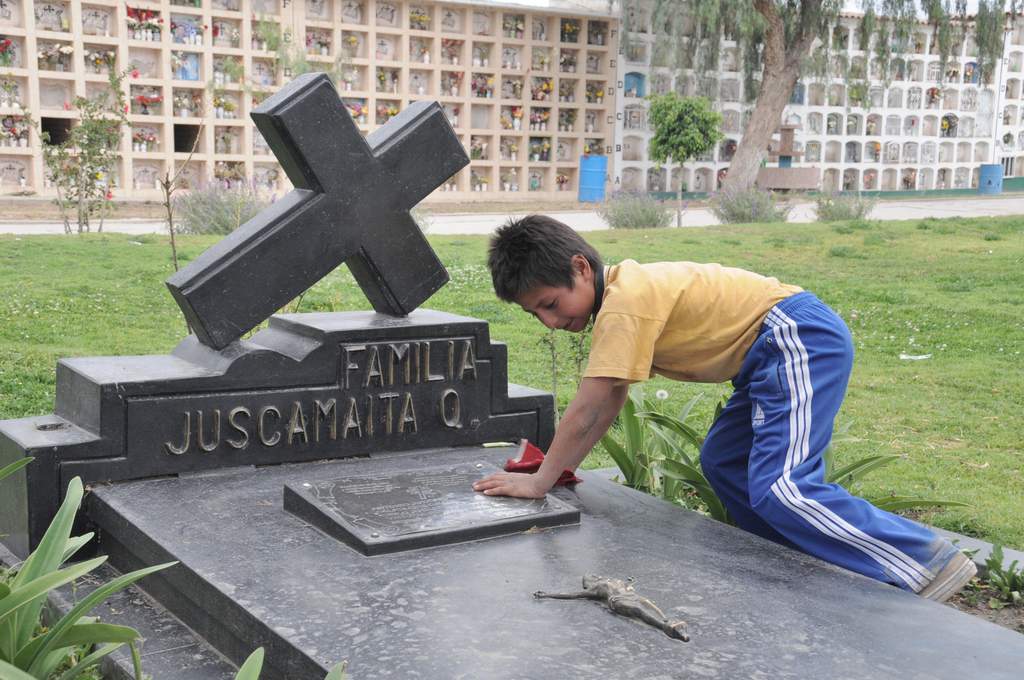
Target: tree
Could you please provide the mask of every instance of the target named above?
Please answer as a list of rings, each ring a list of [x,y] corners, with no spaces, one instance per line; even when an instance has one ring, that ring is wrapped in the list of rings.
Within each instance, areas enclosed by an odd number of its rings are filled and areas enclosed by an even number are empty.
[[[91,98],[76,96],[73,106],[79,113],[79,123],[70,128],[67,138],[58,143],[51,143],[50,133],[40,129],[43,157],[47,172],[57,192],[55,201],[61,212],[66,233],[72,233],[72,212],[79,233],[90,231],[90,218],[100,215],[99,232],[102,228],[103,212],[112,196],[110,179],[118,158],[122,127],[127,124],[126,106],[122,83],[124,75],[111,69],[108,75],[109,88],[105,88]]]
[[[723,136],[720,130],[722,116],[711,108],[708,99],[681,97],[673,92],[649,96],[650,105],[648,113],[649,120],[654,129],[654,134],[649,143],[649,157],[659,163],[676,162],[682,169],[683,164],[711,150]],[[681,226],[683,194],[685,188],[681,180],[677,210],[677,226]]]
[[[741,191],[750,188],[799,77],[844,75],[851,91],[850,104],[868,108],[867,77],[875,70],[887,81],[893,73],[892,56],[910,52],[920,16],[927,18],[943,66],[970,30],[977,40],[982,77],[989,82],[1002,55],[1002,36],[1006,12],[1016,17],[1022,0],[979,0],[977,18],[968,20],[965,0],[862,0],[863,15],[859,27],[859,49],[866,52],[874,68],[852,67],[845,48],[832,40],[844,2],[838,0],[625,0],[625,31],[631,31],[631,18],[641,15],[648,2],[653,2],[652,25],[656,40],[652,64],[674,67],[682,78],[688,69],[709,80],[717,77],[723,38],[735,41],[749,99],[754,98],[754,106],[730,165],[724,188]]]

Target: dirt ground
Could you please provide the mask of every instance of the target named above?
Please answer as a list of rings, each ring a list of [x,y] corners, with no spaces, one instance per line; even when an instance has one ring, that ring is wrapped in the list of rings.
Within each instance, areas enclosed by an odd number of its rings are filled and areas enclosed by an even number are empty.
[[[426,202],[419,207],[428,214],[510,213],[543,210],[547,212],[593,210],[594,203],[583,204],[573,200],[546,201],[539,205],[537,201],[494,201]],[[51,200],[38,197],[0,197],[0,220],[8,222],[26,220],[59,221],[61,215]],[[107,219],[161,219],[165,217],[165,210],[162,204],[155,201],[113,201],[114,209]]]
[[[1017,632],[1024,634],[1024,606],[1014,606],[1008,605],[998,609],[993,609],[989,604],[990,599],[995,598],[995,593],[982,581],[974,579],[969,585],[946,603],[959,610],[985,619],[996,624]]]

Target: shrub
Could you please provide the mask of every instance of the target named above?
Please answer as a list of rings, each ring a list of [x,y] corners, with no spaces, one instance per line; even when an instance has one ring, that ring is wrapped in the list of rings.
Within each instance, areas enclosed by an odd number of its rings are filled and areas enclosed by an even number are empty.
[[[830,222],[866,219],[876,203],[875,199],[857,194],[822,193],[816,196],[816,209],[818,222]]]
[[[665,207],[662,203],[642,193],[619,193],[612,196],[602,204],[598,211],[599,215],[605,220],[611,229],[628,229],[661,228],[670,226],[672,219],[672,212]]]
[[[225,234],[230,233],[269,205],[269,201],[259,196],[250,185],[243,183],[227,189],[217,184],[206,185],[181,195],[174,200],[174,209],[179,216],[180,232],[191,234]]]
[[[136,643],[139,633],[130,627],[98,622],[88,613],[111,595],[149,574],[171,566],[176,563],[161,564],[131,572],[102,585],[81,600],[59,619],[44,627],[42,623],[47,596],[53,590],[87,574],[105,561],[107,557],[98,557],[67,566],[72,557],[92,539],[92,533],[71,538],[72,525],[85,490],[79,477],[70,480],[65,498],[35,551],[0,582],[0,678],[52,678],[59,667],[68,669],[59,677],[71,678],[94,666],[105,656],[126,644],[130,645],[137,678],[141,674]],[[0,470],[1,480],[32,462],[33,458],[24,458]]]
[[[790,208],[786,206],[778,206],[771,191],[766,191],[754,188],[744,190],[724,190],[713,197],[710,202],[710,207],[715,216],[723,223],[763,223],[782,222],[786,221]]]
[[[734,523],[724,504],[708,481],[701,467],[700,453],[705,437],[701,434],[711,425],[690,423],[691,412],[700,395],[689,402],[678,415],[669,414],[659,402],[645,398],[642,387],[633,386],[617,420],[616,428],[601,439],[601,443],[621,471],[625,485],[708,514],[711,518],[728,523]],[[843,485],[852,495],[859,495],[859,483],[863,477],[874,470],[899,460],[900,456],[889,454],[868,455],[836,469],[832,446],[851,439],[847,433],[853,421],[849,421],[843,426],[838,428],[823,456],[826,469],[825,482]],[[885,494],[877,496],[865,496],[866,500],[881,509],[892,512],[927,507],[965,507],[963,502],[939,498],[906,495]],[[1018,580],[1003,579],[1011,593],[1024,582],[1024,571]],[[711,423],[718,418],[725,404],[718,403]],[[1008,573],[1015,573],[1013,564]]]

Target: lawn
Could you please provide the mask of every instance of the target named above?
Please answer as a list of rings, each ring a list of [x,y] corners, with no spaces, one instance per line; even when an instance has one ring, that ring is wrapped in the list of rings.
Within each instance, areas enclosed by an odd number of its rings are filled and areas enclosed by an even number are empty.
[[[857,355],[848,397],[840,416],[854,438],[835,447],[838,463],[877,452],[898,454],[900,461],[869,476],[861,488],[864,494],[891,493],[937,496],[967,502],[971,506],[925,514],[924,521],[1024,549],[1024,371],[1024,218],[909,222],[739,226],[681,230],[597,232],[586,235],[611,263],[629,257],[642,261],[689,259],[749,268],[814,291],[841,314],[853,331]],[[0,419],[52,412],[55,360],[65,356],[169,352],[185,332],[184,322],[162,283],[171,271],[167,238],[112,235],[0,238]],[[493,338],[509,343],[510,380],[551,390],[551,353],[544,341],[547,331],[523,312],[494,299],[484,262],[485,237],[431,237],[453,280],[429,302],[430,307],[488,320]],[[301,311],[359,309],[368,306],[345,267],[319,282],[301,301]],[[647,389],[666,389],[671,403],[681,405],[695,394],[704,394],[694,418],[705,428],[716,400],[728,394],[728,385],[685,385],[657,379]],[[570,397],[575,374],[569,337],[557,338],[558,400],[563,407]],[[192,259],[215,239],[194,237],[179,239],[184,259]],[[609,465],[609,459],[595,452],[586,465]],[[926,360],[900,357],[930,355]]]

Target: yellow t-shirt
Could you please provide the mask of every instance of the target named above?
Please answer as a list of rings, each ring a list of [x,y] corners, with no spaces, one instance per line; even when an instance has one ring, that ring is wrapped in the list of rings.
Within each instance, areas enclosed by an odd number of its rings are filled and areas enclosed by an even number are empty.
[[[777,303],[803,289],[741,269],[688,262],[640,263],[626,259],[622,264],[606,267],[604,300],[594,323],[589,360],[583,376],[616,378],[632,381],[647,380],[653,372],[676,380],[699,382],[723,382],[735,377],[769,310]]]

